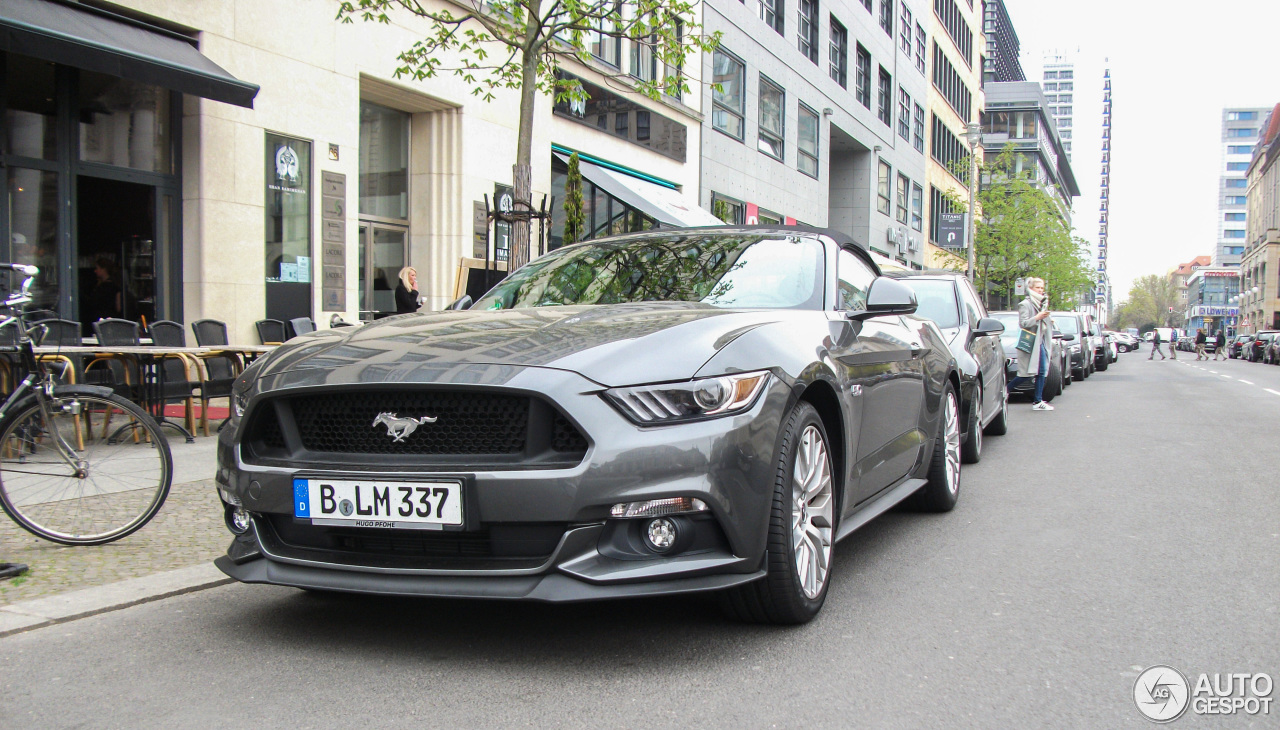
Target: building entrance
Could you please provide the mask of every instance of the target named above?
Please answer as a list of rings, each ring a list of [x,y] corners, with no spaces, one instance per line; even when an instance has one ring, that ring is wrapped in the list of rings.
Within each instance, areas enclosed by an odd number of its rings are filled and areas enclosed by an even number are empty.
[[[76,226],[78,243],[75,265],[78,276],[79,316],[86,334],[92,334],[92,323],[103,318],[123,318],[141,323],[155,321],[157,268],[156,253],[156,188],[150,185],[81,175],[77,179],[77,207]]]

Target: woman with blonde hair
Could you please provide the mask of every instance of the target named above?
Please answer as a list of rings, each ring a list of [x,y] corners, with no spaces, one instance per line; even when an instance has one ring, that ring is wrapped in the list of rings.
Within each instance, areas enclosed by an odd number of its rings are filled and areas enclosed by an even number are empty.
[[[421,307],[420,296],[418,289],[416,268],[404,267],[399,273],[399,281],[395,290],[396,314],[411,313],[416,312]]]
[[[1023,332],[1019,339],[1017,376],[1009,383],[1010,388],[1029,378],[1035,378],[1033,410],[1042,411],[1053,411],[1053,407],[1043,399],[1044,384],[1049,368],[1049,350],[1052,340],[1052,326],[1044,279],[1033,277],[1026,280],[1027,296],[1018,307],[1019,325]],[[1023,350],[1023,342],[1031,340],[1030,346]]]

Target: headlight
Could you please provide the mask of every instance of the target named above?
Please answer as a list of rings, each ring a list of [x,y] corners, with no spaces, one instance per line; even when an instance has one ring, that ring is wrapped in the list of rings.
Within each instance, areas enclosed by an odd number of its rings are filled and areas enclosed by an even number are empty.
[[[682,383],[667,383],[609,389],[603,394],[624,414],[639,425],[657,425],[717,417],[744,411],[751,407],[769,379],[769,371],[758,371],[695,380]]]
[[[243,417],[249,398],[249,394],[246,389],[245,391],[233,391],[231,398],[231,403],[232,417],[238,419]]]
[[[1078,344],[1071,344],[1070,347],[1070,353],[1075,354],[1081,352],[1081,346]]]

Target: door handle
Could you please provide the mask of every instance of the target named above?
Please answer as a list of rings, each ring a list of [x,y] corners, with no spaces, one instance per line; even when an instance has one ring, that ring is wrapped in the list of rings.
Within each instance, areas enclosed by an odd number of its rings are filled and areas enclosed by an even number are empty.
[[[919,358],[925,348],[921,345],[912,343],[911,352],[912,359]]]

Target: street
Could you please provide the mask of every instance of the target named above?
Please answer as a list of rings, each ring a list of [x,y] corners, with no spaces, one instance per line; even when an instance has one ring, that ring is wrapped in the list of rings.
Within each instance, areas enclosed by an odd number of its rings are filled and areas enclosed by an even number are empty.
[[[981,464],[964,466],[960,503],[951,514],[927,515],[894,510],[842,542],[835,552],[833,581],[824,611],[809,625],[785,629],[728,623],[707,597],[557,606],[309,594],[291,589],[233,584],[0,638],[0,725],[7,728],[108,727],[691,727],[1146,727],[1132,700],[1134,680],[1145,666],[1165,663],[1186,673],[1276,672],[1280,665],[1280,519],[1274,422],[1280,410],[1280,368],[1241,362],[1196,362],[1192,353],[1149,363],[1146,344],[1105,371],[1067,388],[1052,413],[1032,412],[1026,400],[1013,401],[1009,435],[987,439]],[[1276,727],[1280,709],[1267,716],[1182,717],[1179,727]]]

